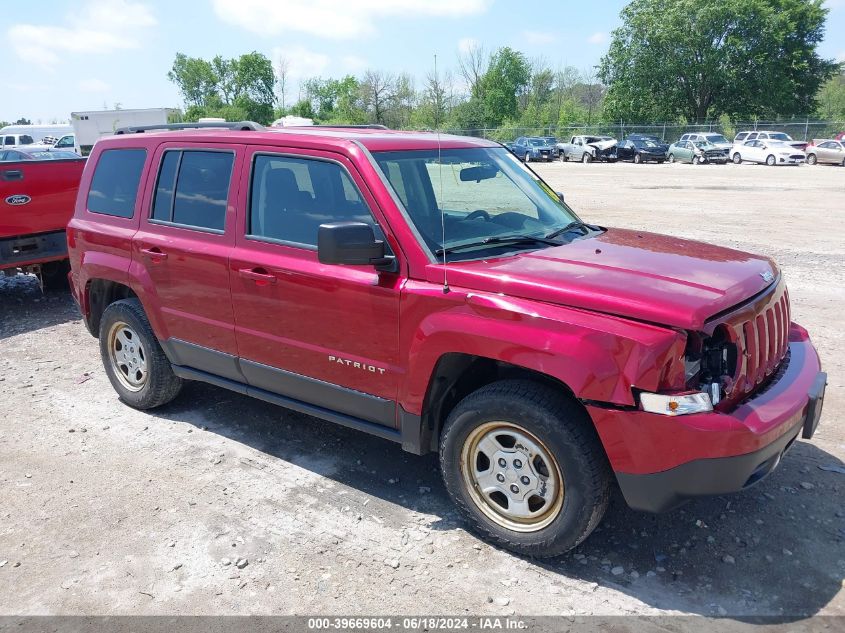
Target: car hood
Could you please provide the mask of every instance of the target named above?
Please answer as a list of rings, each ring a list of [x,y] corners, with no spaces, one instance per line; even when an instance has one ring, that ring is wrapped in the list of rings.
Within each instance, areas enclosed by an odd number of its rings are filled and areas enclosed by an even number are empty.
[[[609,228],[604,233],[562,245],[495,259],[449,263],[447,274],[451,287],[518,297],[601,312],[691,330],[701,330],[709,317],[741,303],[766,288],[779,273],[773,261],[768,258],[704,243],[651,233]],[[432,282],[442,279],[442,266],[431,264],[428,276]]]

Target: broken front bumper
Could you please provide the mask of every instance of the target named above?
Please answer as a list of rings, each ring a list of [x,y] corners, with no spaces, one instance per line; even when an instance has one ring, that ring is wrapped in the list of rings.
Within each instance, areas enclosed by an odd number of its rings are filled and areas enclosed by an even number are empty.
[[[797,335],[789,343],[789,363],[779,376],[759,393],[742,403],[729,413],[716,412],[670,417],[639,411],[588,406],[625,499],[631,508],[654,512],[670,510],[692,497],[724,494],[738,491],[755,484],[771,472],[798,436],[811,437],[821,414],[826,376],[820,369],[819,357],[808,338]]]

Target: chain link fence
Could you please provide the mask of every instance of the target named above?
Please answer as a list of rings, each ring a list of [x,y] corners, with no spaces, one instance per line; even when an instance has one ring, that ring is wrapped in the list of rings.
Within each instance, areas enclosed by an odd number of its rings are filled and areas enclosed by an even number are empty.
[[[845,131],[845,121],[823,121],[806,119],[783,121],[738,121],[734,122],[716,121],[700,124],[655,123],[645,124],[626,123],[622,121],[614,123],[578,124],[563,126],[509,127],[466,129],[449,129],[448,133],[480,137],[498,141],[510,141],[521,136],[544,136],[555,137],[560,140],[568,140],[571,136],[580,135],[610,136],[619,139],[635,133],[654,135],[670,143],[678,139],[682,134],[690,132],[714,132],[722,134],[731,141],[739,131],[754,130],[762,130],[784,132],[795,140],[808,141],[812,139],[832,138],[836,134]]]

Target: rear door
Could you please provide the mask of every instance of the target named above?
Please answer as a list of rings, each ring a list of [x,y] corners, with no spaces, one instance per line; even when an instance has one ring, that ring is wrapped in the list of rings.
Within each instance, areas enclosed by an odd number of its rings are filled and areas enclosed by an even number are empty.
[[[195,368],[235,380],[241,379],[237,366],[237,353],[228,271],[229,259],[233,246],[239,171],[244,152],[242,145],[186,143],[164,143],[156,150],[149,176],[139,229],[132,240],[133,263],[139,270],[135,275],[142,280],[145,306],[158,318],[158,333],[169,356],[174,363]]]
[[[338,221],[367,222],[398,254],[398,247],[364,181],[346,157],[328,152],[298,150],[288,155],[280,147],[250,148],[241,184],[243,217],[239,219],[236,246],[229,264],[240,365],[251,386],[387,426],[395,426],[395,402],[401,374],[398,350],[399,302],[403,274],[376,271],[373,266],[322,265],[317,258],[317,236],[319,224]]]

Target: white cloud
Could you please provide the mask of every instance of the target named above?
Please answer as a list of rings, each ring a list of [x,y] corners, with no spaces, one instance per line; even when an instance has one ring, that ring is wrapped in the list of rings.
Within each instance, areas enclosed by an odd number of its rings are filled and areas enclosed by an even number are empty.
[[[594,32],[586,41],[591,44],[603,44],[608,41],[608,34],[604,32]]]
[[[329,67],[331,60],[327,55],[308,50],[301,46],[296,46],[287,48],[277,47],[273,49],[272,56],[273,63],[277,64],[280,57],[286,58],[288,65],[288,77],[293,80],[320,76]]]
[[[93,78],[80,81],[78,84],[78,88],[80,92],[91,93],[105,93],[111,90],[110,84],[100,79]]]
[[[278,35],[285,32],[301,32],[320,37],[340,39],[357,37],[374,33],[376,19],[387,17],[460,17],[485,12],[491,0],[344,0],[340,2],[333,0],[249,0],[213,0],[213,7],[217,17],[226,22],[264,36]]]
[[[369,66],[367,60],[359,56],[353,55],[346,55],[340,58],[340,67],[346,72],[355,74],[364,70]]]
[[[480,46],[479,40],[469,37],[463,37],[458,42],[458,51],[463,54],[465,54],[474,49]]]
[[[64,25],[14,24],[7,31],[7,38],[16,55],[23,61],[47,68],[51,68],[58,64],[66,53],[84,54],[106,54],[117,50],[138,48],[140,44],[139,31],[158,24],[151,10],[146,4],[127,0],[91,0],[77,12],[68,16]]]
[[[554,42],[558,39],[557,36],[551,33],[545,32],[527,30],[522,32],[521,39],[529,44],[540,45],[549,44]]]

